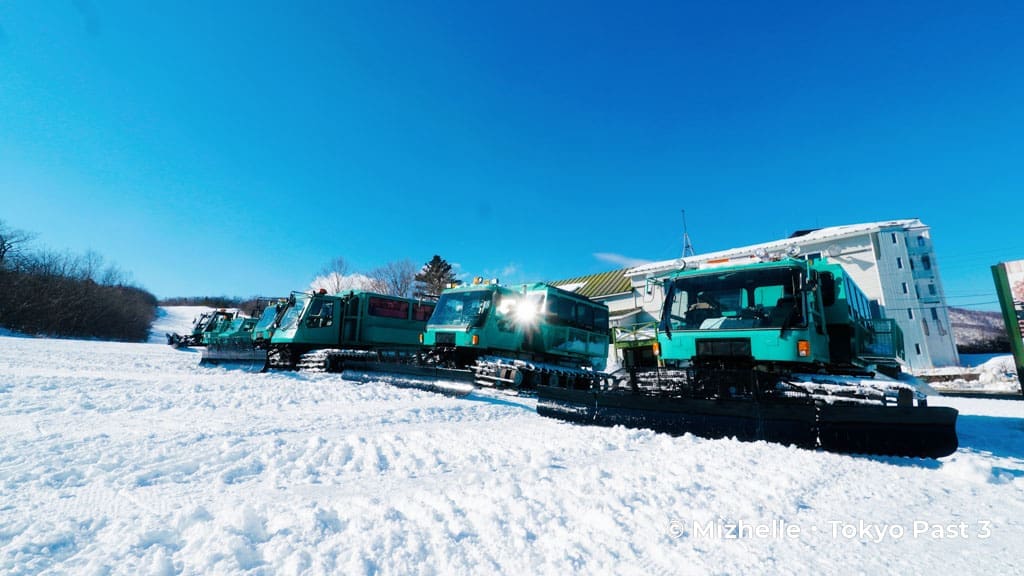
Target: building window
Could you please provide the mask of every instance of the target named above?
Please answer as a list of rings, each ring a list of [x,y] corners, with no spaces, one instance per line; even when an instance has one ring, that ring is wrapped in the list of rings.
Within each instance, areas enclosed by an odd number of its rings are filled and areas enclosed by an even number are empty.
[[[902,285],[902,293],[905,294],[909,294],[909,290],[908,285],[906,282],[903,282]]]
[[[915,267],[914,259],[912,258],[907,259],[909,260],[910,269],[914,271]]]
[[[922,265],[925,270],[930,270],[931,268],[931,264],[929,255],[925,255],[921,257]]]
[[[921,355],[922,352],[921,347],[919,343],[915,343],[915,350],[917,355]]]
[[[926,319],[922,319],[922,326],[925,337],[930,336],[930,329],[928,323]]]
[[[928,286],[929,294],[934,296],[938,293],[934,284],[929,284]]]
[[[896,233],[892,233],[891,236],[892,243],[895,244],[897,243],[897,237]]]
[[[912,308],[908,308],[907,313],[908,311],[908,318],[910,319],[914,319],[914,315],[913,310]]]
[[[933,320],[938,321],[939,319],[937,308],[931,308],[931,315],[933,319]]]
[[[902,269],[903,267],[903,261],[901,257],[897,257],[896,260],[897,267],[898,269]]]
[[[919,235],[918,237],[917,235],[917,244],[920,248],[925,246],[925,239],[924,237]]]

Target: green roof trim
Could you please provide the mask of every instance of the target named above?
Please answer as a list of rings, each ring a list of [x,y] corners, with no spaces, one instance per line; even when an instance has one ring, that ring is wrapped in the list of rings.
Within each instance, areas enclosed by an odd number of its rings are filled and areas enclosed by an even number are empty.
[[[584,284],[574,292],[589,298],[599,298],[633,291],[630,279],[625,276],[626,268],[612,271],[549,282],[555,286],[563,286],[575,284]]]

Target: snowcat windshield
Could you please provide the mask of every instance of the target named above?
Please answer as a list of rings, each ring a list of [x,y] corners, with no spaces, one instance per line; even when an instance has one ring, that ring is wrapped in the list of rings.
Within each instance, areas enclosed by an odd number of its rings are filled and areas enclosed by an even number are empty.
[[[270,328],[277,316],[279,310],[277,305],[270,305],[264,310],[255,327],[254,331],[262,331]]]
[[[296,295],[294,301],[290,305],[283,317],[280,324],[280,329],[284,331],[294,328],[297,324],[302,315],[304,309],[308,300],[308,296],[302,295]]]
[[[801,289],[803,282],[803,271],[797,268],[780,267],[763,269],[724,271],[720,274],[708,274],[680,278],[668,283],[661,326],[664,331],[691,330],[721,330],[779,328],[803,325],[804,298]]]
[[[442,294],[428,322],[428,326],[478,327],[483,324],[491,307],[494,292],[490,290],[477,290],[479,291],[456,292]]]

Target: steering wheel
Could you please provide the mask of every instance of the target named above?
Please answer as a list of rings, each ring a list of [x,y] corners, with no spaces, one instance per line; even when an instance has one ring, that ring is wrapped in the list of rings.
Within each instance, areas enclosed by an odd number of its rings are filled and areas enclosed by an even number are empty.
[[[762,306],[758,305],[749,307],[743,309],[740,314],[740,318],[747,319],[762,319],[766,317],[765,312]]]

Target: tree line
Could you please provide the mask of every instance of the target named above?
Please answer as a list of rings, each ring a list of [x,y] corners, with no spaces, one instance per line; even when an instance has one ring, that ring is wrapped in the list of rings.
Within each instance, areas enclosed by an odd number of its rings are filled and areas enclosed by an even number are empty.
[[[36,235],[11,227],[0,219],[0,327],[27,334],[134,341],[146,341],[158,306],[208,306],[214,308],[237,308],[247,313],[258,313],[257,308],[269,299],[216,296],[167,298],[158,302],[154,295],[130,282],[126,274],[94,251],[78,254],[31,248]],[[418,268],[408,259],[387,263],[365,274],[351,271],[345,258],[337,257],[323,267],[310,288],[336,293],[357,289],[404,297],[436,299],[445,288],[458,282],[452,266],[437,254],[430,260]]]
[[[156,313],[157,299],[152,293],[130,283],[128,276],[116,266],[105,262],[101,255],[91,250],[83,254],[30,249],[35,236],[31,233],[15,229],[0,220],[0,326],[20,333],[67,337],[93,338],[126,341],[146,341]]]
[[[331,294],[343,293],[352,290],[364,290],[388,295],[436,300],[444,289],[453,284],[459,284],[451,265],[436,254],[432,259],[417,269],[409,259],[387,263],[366,273],[354,271],[343,257],[336,257],[322,267],[314,277],[309,289],[314,290],[322,289]],[[202,306],[212,308],[237,309],[246,314],[258,316],[267,305],[286,296],[239,297],[222,295],[218,296],[179,296],[160,299],[158,305],[163,306]]]
[[[418,268],[408,259],[387,263],[366,273],[354,272],[343,257],[336,257],[323,267],[311,285],[312,289],[323,289],[330,293],[339,293],[357,289],[408,298],[437,299],[442,291],[450,285],[459,283],[451,265],[437,254],[432,259]]]

